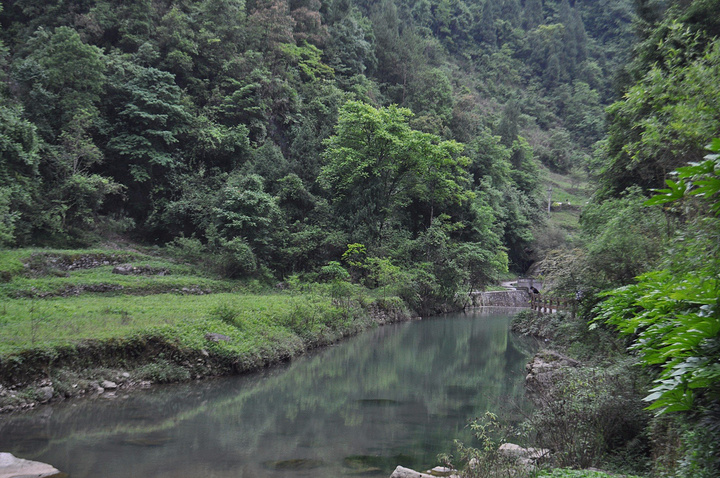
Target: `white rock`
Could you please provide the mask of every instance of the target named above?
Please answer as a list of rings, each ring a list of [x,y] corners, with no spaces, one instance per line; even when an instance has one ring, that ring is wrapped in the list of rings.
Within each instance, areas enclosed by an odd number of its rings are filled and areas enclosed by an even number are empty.
[[[457,472],[458,471],[451,468],[440,466],[436,466],[427,472],[433,476],[438,477],[448,477]]]
[[[498,449],[499,454],[508,458],[518,458],[523,457],[527,455],[527,450],[524,448],[512,443],[503,443]]]
[[[431,475],[423,473],[418,472],[414,470],[400,466],[397,466],[395,470],[392,474],[390,478],[436,478]]]
[[[18,478],[22,477],[45,478],[59,478],[69,476],[48,464],[17,458],[9,453],[4,453],[0,452],[0,478]]]
[[[103,380],[101,384],[101,387],[108,390],[116,389],[117,388],[117,384],[114,382],[107,380]]]

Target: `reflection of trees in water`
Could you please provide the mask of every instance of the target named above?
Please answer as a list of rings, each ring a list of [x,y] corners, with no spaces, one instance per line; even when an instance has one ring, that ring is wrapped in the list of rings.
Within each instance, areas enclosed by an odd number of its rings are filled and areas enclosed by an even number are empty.
[[[22,429],[43,430],[45,447],[20,440],[36,460],[51,448],[77,451],[69,455],[83,455],[84,467],[96,474],[109,453],[143,455],[142,459],[134,458],[133,474],[149,474],[157,462],[184,464],[183,449],[202,454],[203,462],[216,459],[223,463],[304,458],[337,461],[337,454],[354,455],[364,450],[395,454],[415,448],[435,455],[439,443],[449,446],[454,437],[463,434],[466,421],[511,400],[523,400],[522,380],[507,380],[509,370],[521,377],[525,358],[514,346],[506,317],[448,317],[379,328],[342,344],[306,356],[285,367],[257,375],[163,387],[135,394],[126,400],[81,402],[57,408],[52,419],[43,421],[39,414],[14,417],[0,425],[0,436],[20,438]],[[0,448],[8,449],[8,445],[0,438]],[[100,447],[100,454],[90,452]]]

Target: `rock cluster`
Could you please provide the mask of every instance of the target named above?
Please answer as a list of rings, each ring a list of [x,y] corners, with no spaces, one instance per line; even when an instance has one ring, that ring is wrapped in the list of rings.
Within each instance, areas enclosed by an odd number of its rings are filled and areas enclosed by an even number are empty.
[[[116,371],[112,380],[105,379],[87,380],[78,379],[75,383],[69,382],[62,384],[55,384],[50,380],[43,380],[29,384],[17,384],[11,387],[0,386],[0,414],[23,410],[32,409],[38,405],[75,396],[87,395],[111,399],[116,398],[116,392],[149,387],[152,382],[145,380],[132,380],[130,373]]]
[[[48,269],[59,271],[66,271],[97,268],[98,267],[120,264],[128,260],[128,255],[96,254],[89,254],[66,256],[60,256],[51,254],[39,253],[33,253],[25,267],[34,272],[44,272]]]
[[[130,264],[122,264],[114,267],[112,271],[113,274],[126,275],[137,275],[150,276],[152,275],[163,276],[167,275],[171,272],[166,268],[155,268],[148,266],[134,266]]]
[[[211,294],[213,290],[207,289],[203,289],[198,286],[193,286],[189,287],[184,287],[180,289],[173,288],[171,292],[183,295],[200,295]]]
[[[75,296],[85,292],[102,293],[122,291],[124,286],[117,284],[100,284],[69,285],[54,291],[40,291],[33,287],[28,290],[21,291],[16,294],[16,298],[37,298],[64,297]]]

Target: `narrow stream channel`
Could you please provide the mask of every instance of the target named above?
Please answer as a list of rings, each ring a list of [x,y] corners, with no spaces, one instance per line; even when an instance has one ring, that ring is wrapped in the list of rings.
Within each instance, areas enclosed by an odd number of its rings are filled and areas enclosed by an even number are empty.
[[[387,478],[397,464],[421,470],[436,465],[436,454],[451,451],[454,438],[471,444],[472,438],[465,424],[490,409],[512,422],[524,404],[524,367],[532,347],[508,331],[513,309],[478,310],[378,328],[343,343],[300,358],[286,365],[251,375],[156,387],[113,399],[75,400],[12,416],[0,416],[0,449],[21,458],[49,463],[74,478],[97,477],[227,477],[260,478],[363,476]]]

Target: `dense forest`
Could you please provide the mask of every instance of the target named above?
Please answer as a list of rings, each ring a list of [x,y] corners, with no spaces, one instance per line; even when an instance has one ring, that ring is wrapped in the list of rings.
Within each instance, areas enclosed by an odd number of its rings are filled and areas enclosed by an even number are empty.
[[[556,294],[580,298],[580,314],[595,329],[618,331],[655,380],[647,398],[651,409],[684,417],[665,434],[676,434],[678,468],[663,463],[683,476],[717,476],[720,435],[720,160],[720,3],[716,0],[181,0],[10,0],[0,10],[0,239],[2,247],[44,246],[77,247],[116,235],[166,248],[174,254],[205,263],[230,278],[253,277],[272,283],[301,275],[311,281],[340,276],[373,288],[392,282],[412,283],[415,295],[402,298],[421,313],[442,310],[463,292],[492,284],[505,272],[541,274]],[[593,199],[583,207],[578,235],[556,235],[548,225],[543,176],[551,172],[591,180]]]
[[[539,165],[559,172],[586,172],[605,130],[603,107],[613,98],[633,40],[632,9],[628,1],[592,2],[464,2],[264,1],[216,0],[209,1],[65,2],[6,1],[2,14],[2,164],[0,168],[0,207],[4,225],[0,240],[7,245],[82,245],[107,234],[126,233],[145,243],[166,244],[222,258],[222,267],[229,276],[287,277],[338,261],[351,243],[362,245],[362,254],[402,267],[448,299],[459,287],[482,287],[508,268],[521,272],[531,264],[533,230],[543,222]]]

